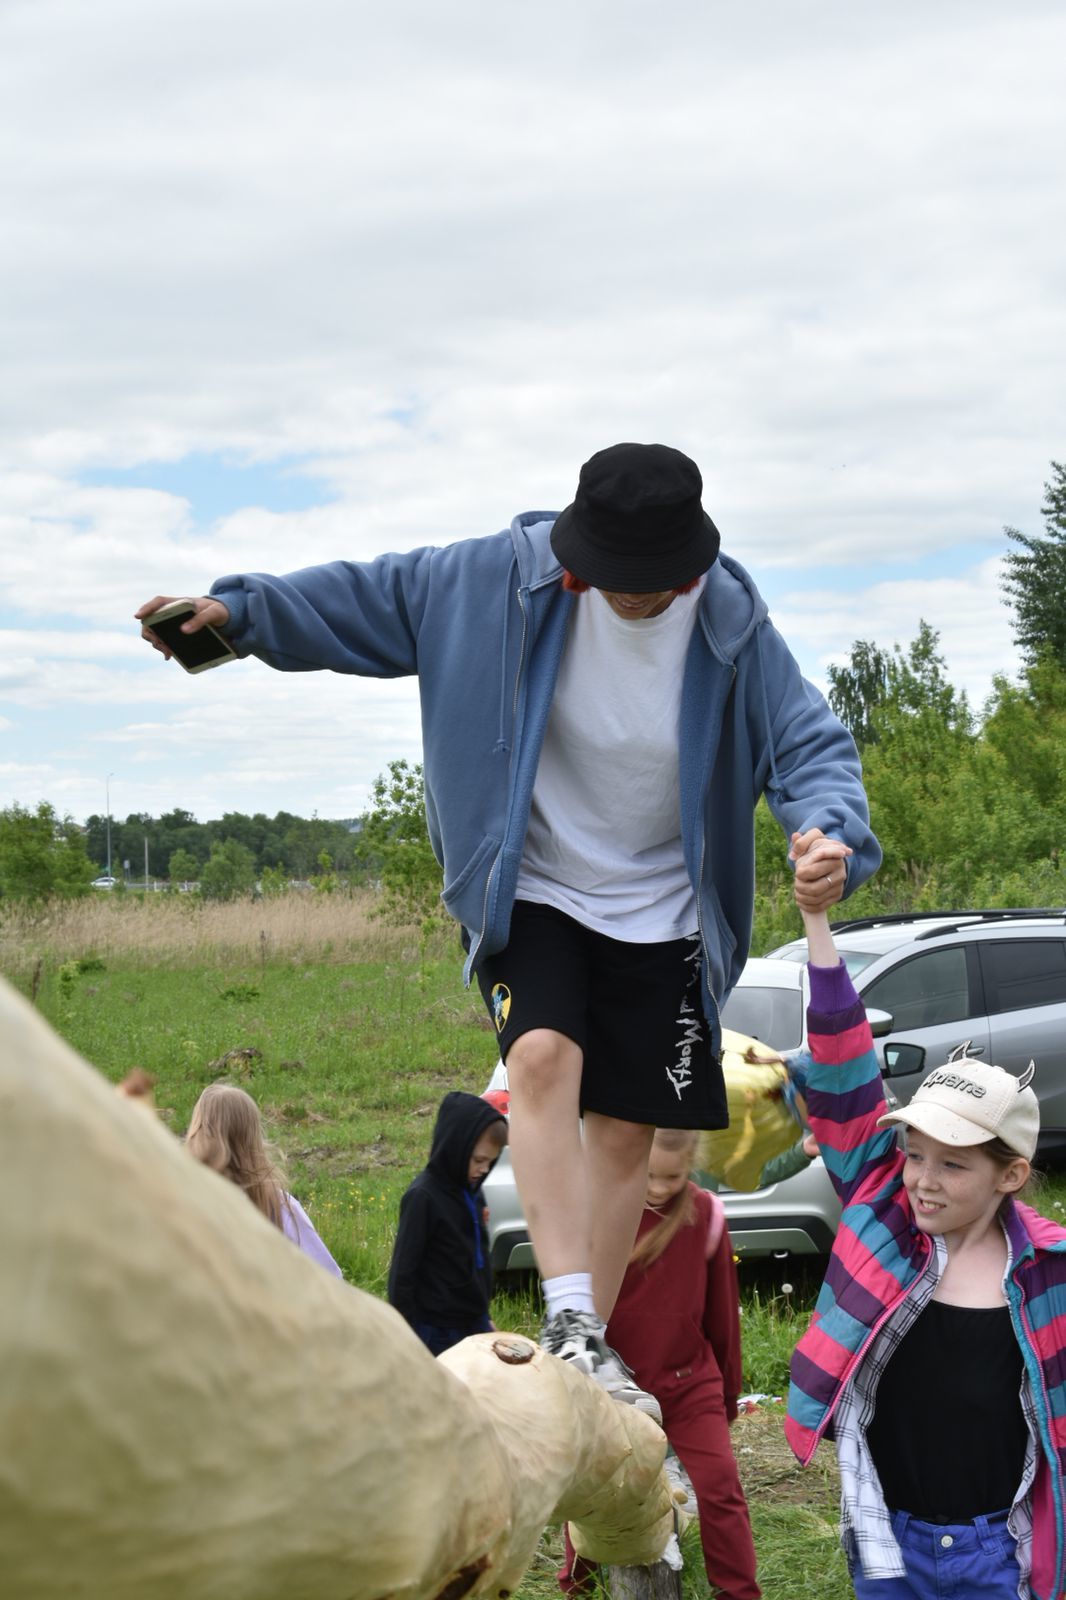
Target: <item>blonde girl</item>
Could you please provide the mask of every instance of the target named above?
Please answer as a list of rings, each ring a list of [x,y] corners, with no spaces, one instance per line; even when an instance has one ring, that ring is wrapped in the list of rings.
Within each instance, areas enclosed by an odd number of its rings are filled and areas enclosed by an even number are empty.
[[[707,1576],[719,1600],[756,1600],[760,1596],[749,1516],[731,1445],[729,1426],[736,1416],[741,1380],[739,1297],[733,1253],[720,1199],[690,1181],[699,1134],[693,1130],[658,1129],[652,1143],[644,1208],[635,1244],[607,1330],[608,1341],[635,1373],[636,1382],[659,1401],[666,1433],[695,1489]],[[591,1592],[591,1571],[568,1547],[566,1568],[559,1574],[559,1586],[567,1593]]]
[[[231,1181],[246,1194],[255,1206],[296,1245],[339,1278],[341,1270],[320,1238],[300,1203],[285,1189],[280,1172],[272,1160],[264,1138],[259,1109],[252,1097],[237,1086],[215,1083],[204,1090],[194,1108],[185,1140],[186,1147],[197,1160]]]

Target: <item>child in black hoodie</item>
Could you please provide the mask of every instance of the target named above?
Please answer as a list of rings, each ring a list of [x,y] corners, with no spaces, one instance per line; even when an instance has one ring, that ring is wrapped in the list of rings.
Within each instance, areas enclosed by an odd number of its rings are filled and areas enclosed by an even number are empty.
[[[488,1310],[493,1286],[481,1186],[508,1140],[507,1120],[487,1101],[470,1093],[452,1092],[444,1097],[436,1120],[429,1161],[407,1189],[401,1201],[399,1223],[388,1279],[388,1298],[435,1356],[473,1333],[492,1330]]]

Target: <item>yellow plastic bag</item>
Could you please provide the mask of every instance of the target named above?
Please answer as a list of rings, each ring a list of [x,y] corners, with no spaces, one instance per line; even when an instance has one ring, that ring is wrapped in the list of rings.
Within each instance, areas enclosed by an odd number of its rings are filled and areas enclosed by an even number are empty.
[[[722,1035],[722,1060],[730,1123],[727,1129],[702,1133],[699,1148],[700,1165],[711,1175],[734,1190],[747,1191],[757,1188],[764,1165],[793,1146],[803,1129],[799,1114],[793,1108],[795,1101],[783,1057],[765,1045],[746,1036],[724,1029]]]

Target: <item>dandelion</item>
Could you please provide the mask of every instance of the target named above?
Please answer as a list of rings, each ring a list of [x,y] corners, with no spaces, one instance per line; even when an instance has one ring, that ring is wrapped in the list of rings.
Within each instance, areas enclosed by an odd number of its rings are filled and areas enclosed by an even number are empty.
[[[793,1284],[785,1282],[781,1286],[781,1292],[787,1297],[793,1293]]]

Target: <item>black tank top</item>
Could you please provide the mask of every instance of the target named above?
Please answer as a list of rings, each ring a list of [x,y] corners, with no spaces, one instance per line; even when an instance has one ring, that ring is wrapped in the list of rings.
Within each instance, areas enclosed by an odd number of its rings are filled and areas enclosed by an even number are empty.
[[[1028,1431],[1020,1400],[1023,1363],[1007,1307],[974,1309],[932,1301],[926,1306],[891,1357],[878,1383],[875,1416],[866,1436],[888,1506],[932,1523],[958,1523],[1009,1508],[1022,1478]]]

